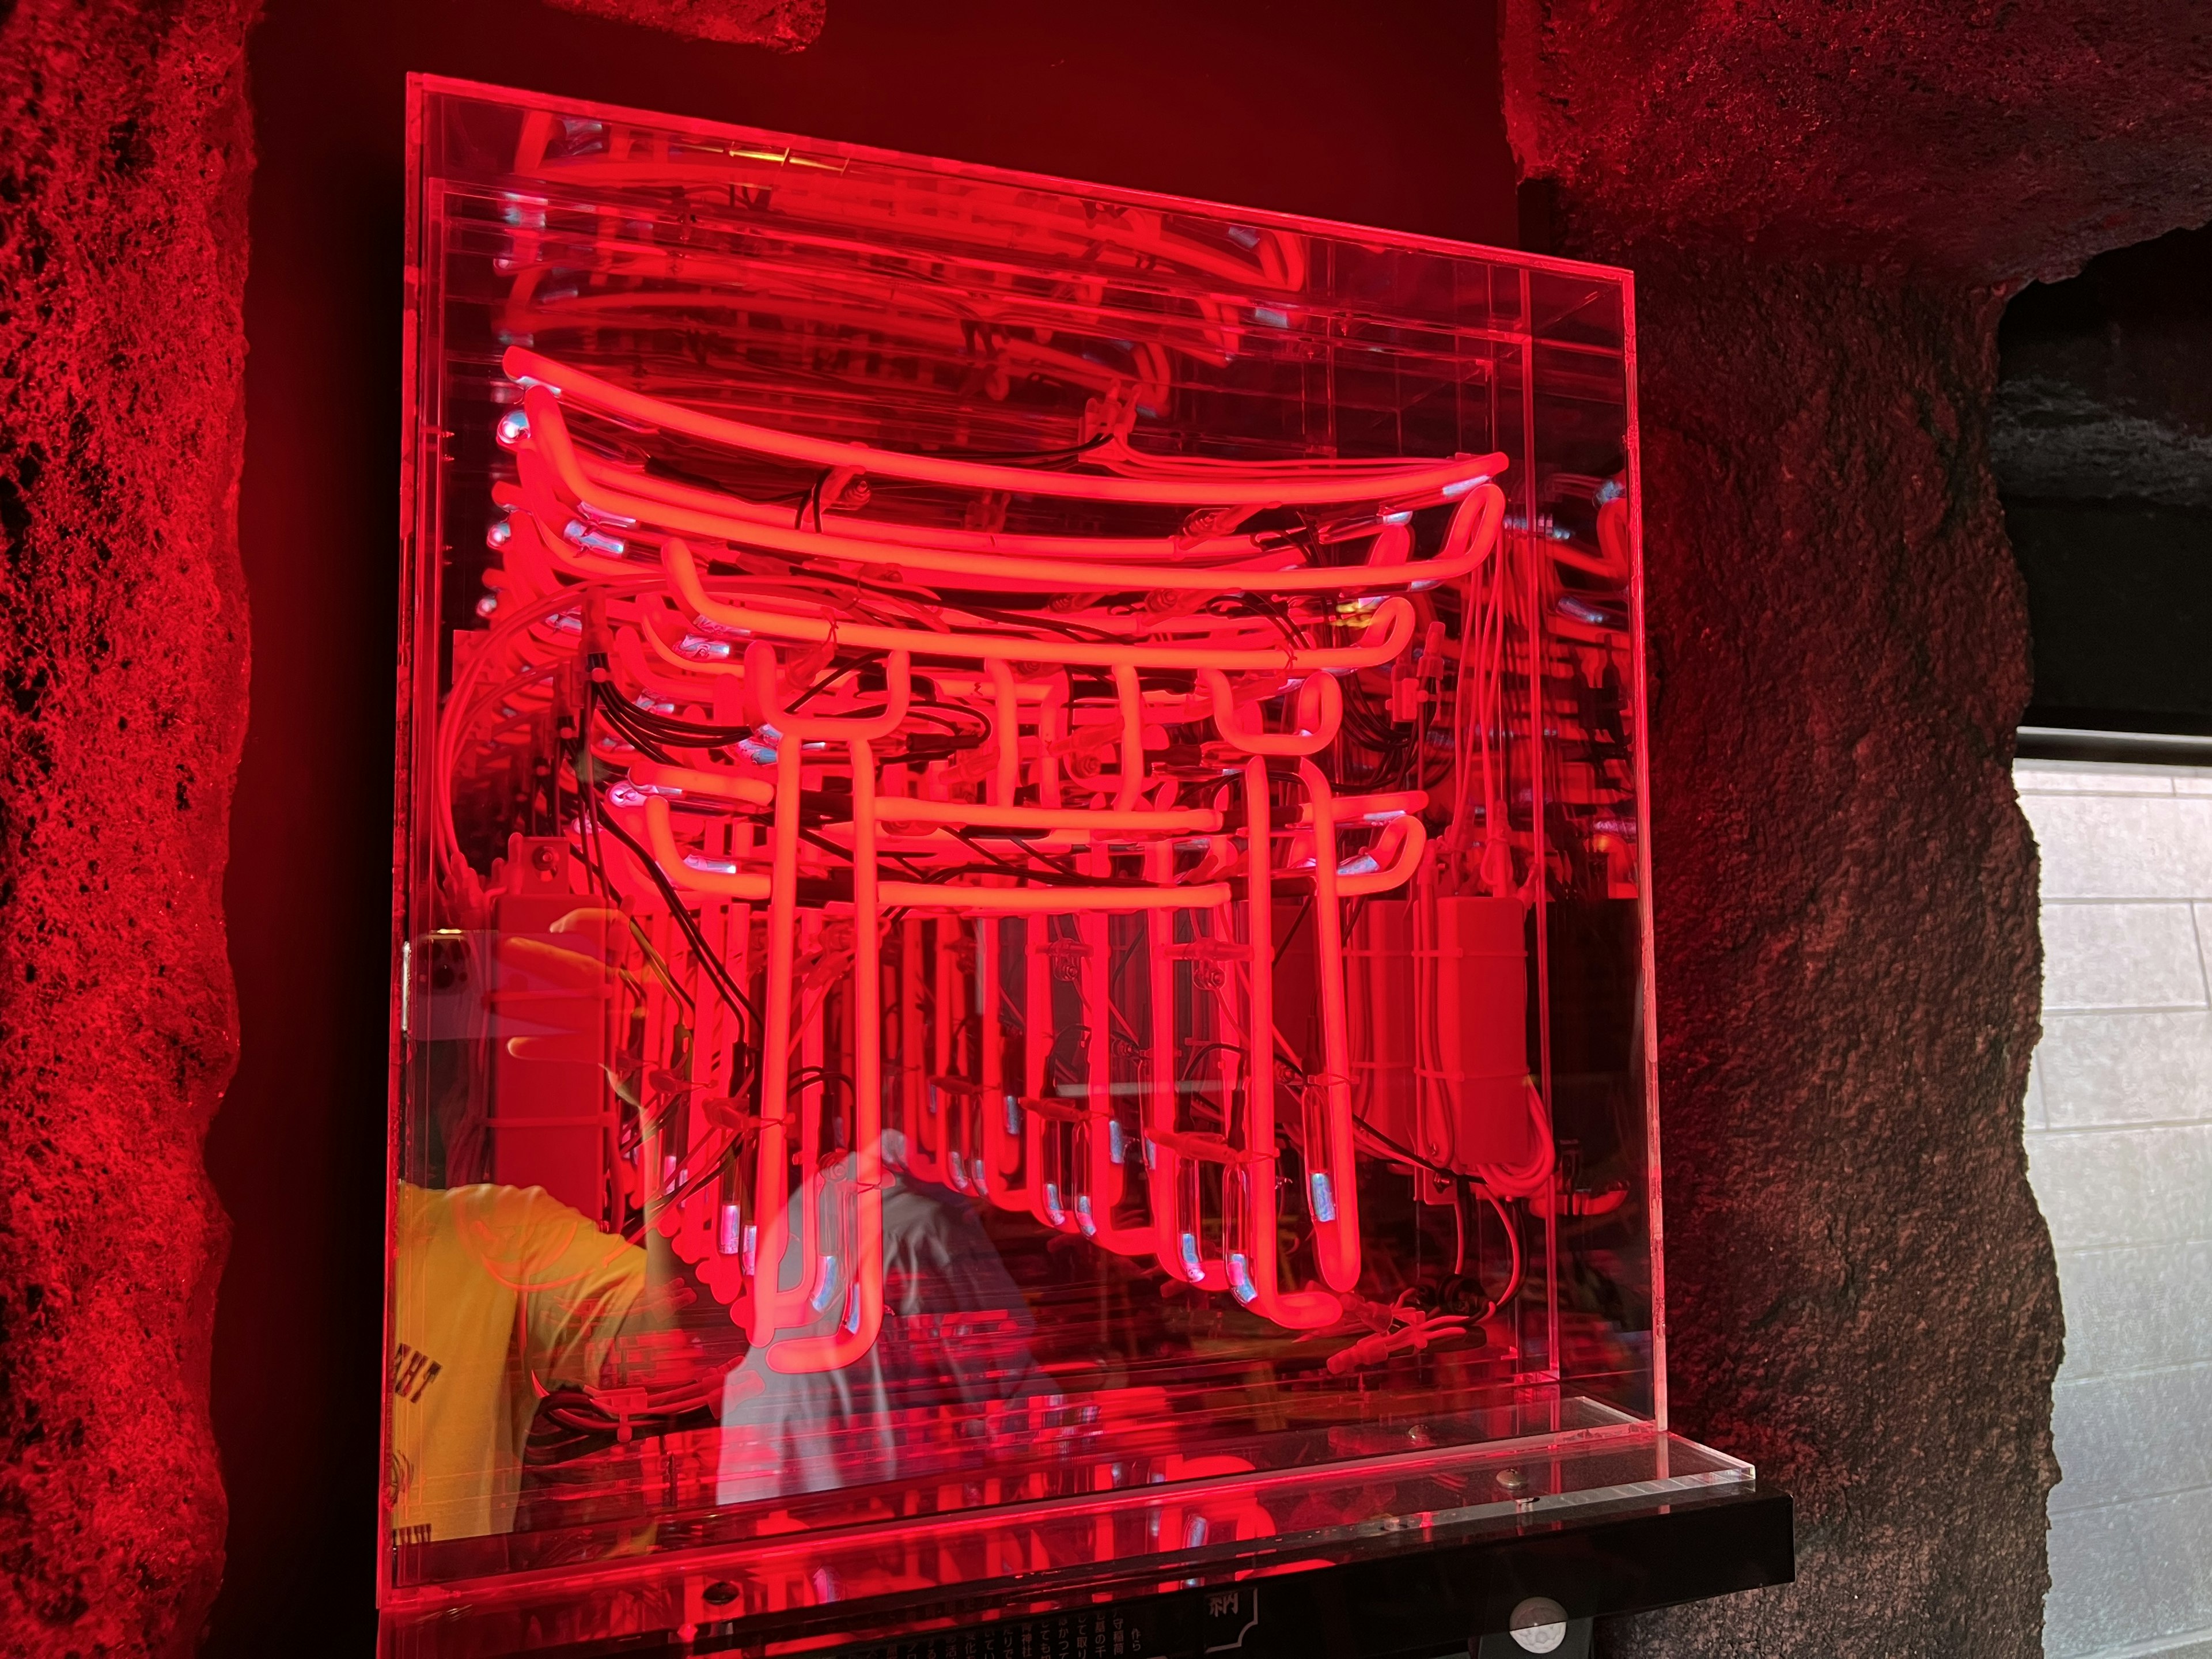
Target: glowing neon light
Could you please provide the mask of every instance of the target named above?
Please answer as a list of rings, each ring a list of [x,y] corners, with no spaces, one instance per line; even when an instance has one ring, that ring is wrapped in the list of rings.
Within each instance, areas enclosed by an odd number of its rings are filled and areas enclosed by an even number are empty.
[[[1346,993],[1348,903],[1428,889],[1440,857],[1509,870],[1487,734],[1498,726],[1510,574],[1504,458],[1231,460],[1139,453],[1118,428],[1072,464],[1036,466],[833,441],[631,389],[518,344],[503,359],[520,399],[496,423],[517,481],[499,486],[501,622],[457,689],[440,744],[448,769],[473,721],[518,719],[543,653],[566,652],[597,686],[594,751],[618,757],[577,831],[617,890],[723,916],[765,906],[754,1031],[738,1022],[729,985],[697,988],[750,1055],[742,1134],[726,1133],[747,1196],[717,1200],[710,1244],[743,1267],[715,1285],[775,1371],[834,1370],[868,1350],[882,1322],[884,1164],[1115,1253],[1154,1258],[1172,1278],[1297,1331],[1334,1324],[1362,1282],[1358,1068]],[[1313,1048],[1293,1091],[1279,1081],[1278,899],[1304,907]],[[1073,534],[994,527],[1002,497],[1182,516],[1180,532]],[[1441,795],[1431,769],[1341,790],[1396,722],[1449,751]],[[797,510],[706,479],[704,454],[737,469],[817,469]],[[609,427],[632,449],[681,440],[688,473],[608,458]],[[1139,982],[1151,1023],[1136,1082],[1115,1040]],[[959,528],[887,485],[983,497]],[[814,968],[830,926],[850,930],[849,981],[819,983]],[[1600,501],[1598,553],[1560,556],[1609,564],[1620,541],[1616,498]],[[1055,983],[1081,1021],[1055,1048]],[[1533,1164],[1494,1172],[1501,1191],[1549,1178]],[[1009,1029],[1020,1031],[1023,1078],[1002,1078]],[[1001,975],[1011,939],[1024,956],[1019,993]],[[1611,613],[1568,596],[1559,615],[1601,621]],[[1125,983],[1112,965],[1141,947],[1144,965]],[[1284,1254],[1285,1224],[1310,1240],[1310,1255]],[[1288,329],[1289,311],[1258,306],[1261,325]],[[1385,676],[1389,715],[1359,676]],[[833,1073],[850,1121],[827,1114]]]

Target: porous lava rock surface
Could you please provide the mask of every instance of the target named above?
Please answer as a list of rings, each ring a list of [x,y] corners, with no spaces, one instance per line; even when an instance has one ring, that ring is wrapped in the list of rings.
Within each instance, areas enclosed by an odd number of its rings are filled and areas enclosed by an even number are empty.
[[[19,0],[0,11],[0,1653],[46,1656],[188,1654],[218,1581],[225,1516],[206,1400],[210,1331],[226,1225],[202,1165],[201,1143],[233,1063],[235,1022],[220,899],[230,790],[245,720],[247,645],[233,500],[241,452],[242,291],[251,153],[242,71],[252,0]]]
[[[1502,0],[1508,130],[1525,174],[1557,179],[1585,214],[1592,242],[1628,235],[1733,241],[1751,254],[1946,273],[1975,284],[2068,276],[2094,253],[2212,219],[2212,177],[2204,162],[2212,120],[2212,14],[2196,0],[2148,0],[2103,8],[2051,0],[1775,0],[1753,8],[1723,0]]]
[[[811,44],[819,35],[824,22],[825,0],[550,0],[552,3],[570,10],[664,29],[706,40],[763,46],[778,51],[797,52]]]
[[[2053,1257],[2026,1174],[2021,1099],[2039,1022],[2035,851],[2009,780],[2011,733],[2029,696],[2026,615],[1982,441],[1996,373],[1988,295],[1904,288],[1856,272],[1646,253],[1638,258],[1648,613],[1656,673],[1652,761],[1670,1378],[1676,1427],[1751,1461],[1797,1500],[1798,1583],[1663,1613],[1613,1632],[1611,1653],[1721,1659],[1901,1659],[2039,1654],[2051,1394],[2062,1330]]]
[[[1561,252],[1626,264],[1636,272],[1653,706],[1653,778],[1670,1381],[1674,1426],[1747,1457],[1798,1500],[1797,1583],[1622,1622],[1602,1637],[1612,1655],[1895,1659],[2039,1655],[2052,1383],[2063,1329],[2049,1238],[2026,1179],[2021,1101],[2039,1018],[2035,851],[2008,780],[2013,731],[2030,693],[2026,612],[1988,462],[1996,325],[2005,295],[2028,279],[2067,274],[2100,249],[2212,217],[2212,21],[2174,0],[2099,20],[2051,2],[1939,7],[1881,0],[1844,9],[1800,0],[1750,9],[1654,0],[1506,0],[1503,24],[1507,125],[1525,176],[1547,182]]]

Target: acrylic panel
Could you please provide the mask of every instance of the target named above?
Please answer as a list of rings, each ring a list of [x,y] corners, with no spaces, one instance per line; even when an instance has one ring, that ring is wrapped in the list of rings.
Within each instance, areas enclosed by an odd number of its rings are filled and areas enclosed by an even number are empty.
[[[1615,270],[428,80],[415,85],[385,1584],[389,1610],[534,1601],[514,1646],[715,1621],[770,1634],[811,1607],[892,1629],[917,1597],[1018,1580],[1030,1597],[1320,1560],[1425,1516],[1741,1478],[1742,1468],[1662,1433],[1631,291]]]

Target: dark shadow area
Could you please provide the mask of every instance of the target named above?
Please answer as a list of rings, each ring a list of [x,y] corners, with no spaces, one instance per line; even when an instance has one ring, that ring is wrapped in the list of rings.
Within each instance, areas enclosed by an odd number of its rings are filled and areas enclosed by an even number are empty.
[[[1992,456],[2015,552],[2027,582],[2033,639],[2035,686],[2027,726],[2212,734],[2212,228],[2181,232],[2098,257],[2072,280],[2027,288],[2008,307],[2000,331],[2001,380],[1991,428]]]
[[[214,1407],[231,1509],[228,1573],[204,1651],[216,1656],[367,1653],[374,1639],[390,946],[393,672],[397,639],[404,74],[423,70],[781,130],[1493,243],[1515,238],[1515,175],[1500,115],[1493,8],[1431,0],[1373,10],[1349,30],[1340,4],[1228,0],[1208,7],[1140,0],[1103,10],[995,0],[833,0],[824,35],[802,56],[700,43],[511,0],[400,0],[381,7],[272,0],[252,49],[258,158],[247,301],[249,442],[240,514],[253,623],[252,718],[237,791],[227,897],[244,1050],[208,1154],[235,1232],[217,1317]]]

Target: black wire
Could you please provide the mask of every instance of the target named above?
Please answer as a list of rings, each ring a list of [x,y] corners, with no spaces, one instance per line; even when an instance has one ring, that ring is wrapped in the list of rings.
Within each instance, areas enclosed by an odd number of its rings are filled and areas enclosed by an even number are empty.
[[[1255,615],[1271,623],[1293,648],[1302,648],[1310,643],[1286,604],[1245,589],[1222,600],[1212,601],[1206,608],[1212,614],[1223,614],[1215,608],[1224,602],[1233,607],[1228,614]]]
[[[1314,895],[1309,890],[1275,952],[1271,967],[1279,969],[1285,955],[1298,930],[1304,924],[1311,909]]]
[[[610,907],[618,909],[606,872],[604,848],[598,840],[601,825],[593,794],[579,773],[578,817],[584,832],[586,871],[597,880],[599,896]],[[696,1000],[665,974],[665,964],[649,944],[636,918],[623,912],[625,924],[655,964],[662,969],[662,976],[672,992],[686,1006],[696,1012]],[[587,733],[580,733],[578,744],[579,755],[588,755]],[[596,870],[592,861],[593,848],[598,854]]]
[[[1139,878],[1097,877],[1079,874],[1061,875],[1055,872],[1027,870],[1019,872],[1024,883],[1053,889],[1131,889],[1148,887],[1150,884]],[[969,865],[938,867],[921,878],[926,884],[940,884],[955,876],[982,874],[994,875],[1005,873],[1003,862],[994,865]]]
[[[1124,641],[1125,636],[1084,624],[1073,624],[1053,619],[1048,613],[1012,611],[975,604],[962,604],[957,608],[965,613],[1014,626],[1054,632],[1077,642],[1111,644]]]
[[[977,746],[989,737],[989,721],[978,710],[925,699],[910,699],[908,706],[910,716],[928,720],[957,735],[964,735],[964,730],[958,721],[945,718],[949,714],[975,723],[979,729],[975,742],[966,746]]]
[[[696,921],[669,878],[641,846],[611,817],[599,819],[604,828],[613,834],[636,858],[660,892],[682,930],[732,1012],[742,1012],[756,1034],[765,1034],[765,1023],[742,989],[736,985],[718,955],[709,948]]]
[[[823,835],[802,825],[798,831],[799,837],[848,865],[853,862],[853,854]],[[897,864],[903,873],[916,880],[927,880],[926,872],[913,864],[907,855],[879,850],[878,859]]]
[[[659,738],[628,723],[622,716],[612,712],[619,704],[619,700],[612,697],[599,697],[595,688],[594,700],[606,721],[626,744],[659,763],[671,763],[671,757]]]
[[[1053,832],[1042,830],[1027,830],[1003,828],[986,831],[979,830],[973,833],[988,836],[988,839],[1002,839],[1011,841],[1021,846],[1027,855],[1042,861],[1061,873],[1073,876],[1079,873],[1066,859],[1029,845],[1030,842],[1044,838]]]
[[[866,665],[867,659],[864,656],[845,662],[840,658],[833,658],[830,672],[797,694],[787,705],[787,710],[794,712],[816,696],[856,669]]]
[[[757,1139],[757,1123],[728,1132],[728,1142],[699,1170],[655,1200],[662,1206],[678,1205],[708,1184],[719,1182],[726,1167],[733,1167],[744,1145]]]
[[[800,839],[826,852],[840,861],[848,864],[853,862],[853,855],[822,834],[802,824],[798,828],[797,834]]]
[[[1186,1068],[1182,1073],[1179,1081],[1194,1080],[1196,1075],[1196,1062],[1212,1052],[1224,1051],[1242,1056],[1245,1051],[1240,1044],[1219,1041],[1212,1041],[1202,1044],[1191,1050],[1186,1059]]]
[[[947,825],[953,836],[1003,868],[1018,875],[1028,875],[1026,867],[1003,858],[981,843],[973,833],[959,827]]]
[[[830,470],[826,469],[817,474],[799,502],[794,514],[793,529],[803,531],[808,508],[812,507],[817,533],[822,530],[821,507],[822,493],[830,474]]]
[[[1460,1172],[1423,1158],[1376,1129],[1364,1119],[1358,1119],[1355,1125],[1359,1132],[1376,1142],[1392,1157],[1443,1177],[1456,1181],[1462,1179]]]
[[[582,838],[585,866],[598,896],[612,908],[611,885],[606,873],[604,848],[599,840],[592,803],[592,790],[584,769],[594,766],[585,732],[580,732],[572,767],[575,770],[579,823],[584,832]]]
[[[660,741],[675,741],[687,747],[713,747],[742,741],[753,736],[755,729],[750,725],[721,726],[685,721],[624,702],[610,680],[594,680],[592,684],[597,700],[611,723],[625,731],[639,730]]]
[[[943,455],[973,460],[1001,462],[1018,465],[1029,464],[1049,465],[1056,461],[1075,459],[1109,441],[1112,434],[1103,433],[1092,438],[1071,446],[1030,452],[1002,452],[941,449],[929,452],[933,455]]]

